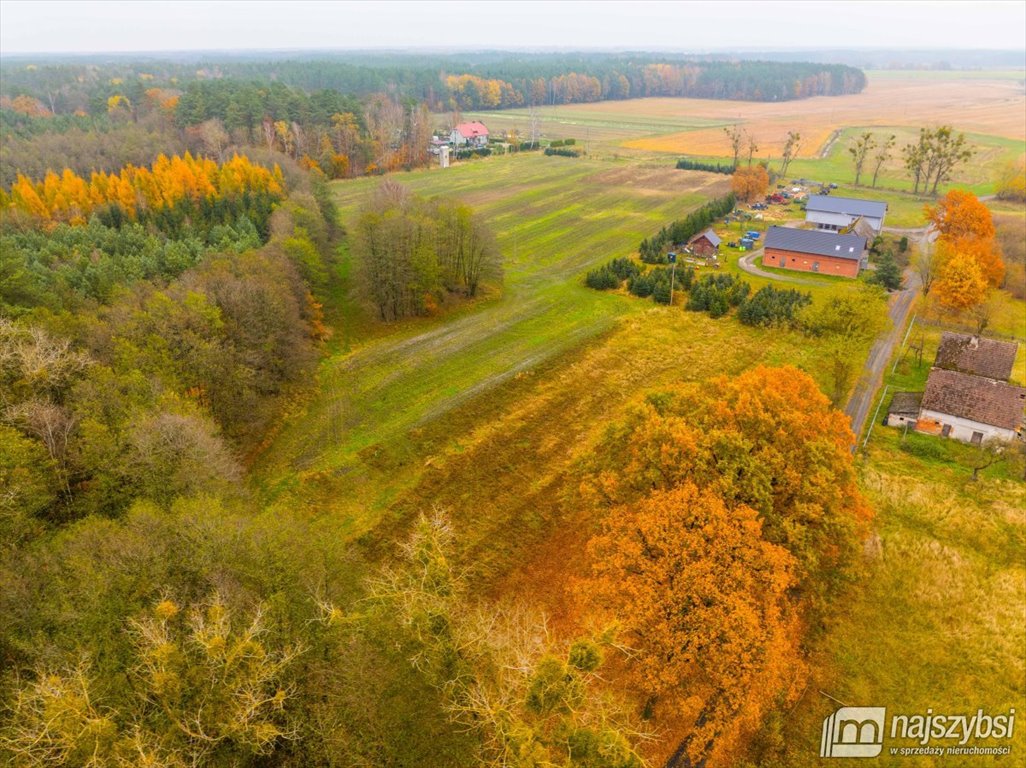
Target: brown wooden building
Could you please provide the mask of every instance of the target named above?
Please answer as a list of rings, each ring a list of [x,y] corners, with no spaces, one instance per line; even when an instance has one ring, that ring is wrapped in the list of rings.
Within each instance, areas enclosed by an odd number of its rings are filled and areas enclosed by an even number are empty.
[[[708,229],[695,236],[688,242],[688,246],[693,253],[699,256],[707,257],[717,255],[721,240],[712,229]]]
[[[767,231],[762,262],[766,266],[856,278],[866,261],[866,238],[855,235],[842,235],[827,231],[806,230],[774,226]]]

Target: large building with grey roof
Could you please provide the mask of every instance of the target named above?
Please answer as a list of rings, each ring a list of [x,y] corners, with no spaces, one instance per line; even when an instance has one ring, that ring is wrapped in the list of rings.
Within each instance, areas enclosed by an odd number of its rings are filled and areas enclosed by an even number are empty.
[[[875,234],[879,234],[882,230],[887,209],[887,204],[879,201],[823,195],[809,196],[806,206],[806,221],[821,230],[836,231],[843,230],[853,226],[858,221],[869,225]]]
[[[866,238],[852,234],[839,234],[827,231],[809,230],[772,226],[767,232],[764,246],[763,265],[792,270],[844,276],[854,278],[866,264]]]

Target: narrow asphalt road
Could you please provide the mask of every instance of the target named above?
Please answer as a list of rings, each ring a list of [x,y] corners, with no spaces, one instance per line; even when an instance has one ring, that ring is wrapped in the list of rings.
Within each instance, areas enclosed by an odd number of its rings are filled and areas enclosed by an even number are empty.
[[[889,301],[888,314],[892,324],[889,330],[873,343],[862,373],[845,408],[845,412],[851,420],[851,427],[857,439],[860,435],[876,393],[881,384],[886,366],[904,330],[912,304],[920,288],[919,279],[910,268],[904,272],[905,289],[892,294]]]
[[[890,298],[888,313],[892,326],[872,346],[862,374],[845,408],[845,412],[851,420],[853,431],[858,439],[864,426],[877,391],[882,383],[885,368],[893,353],[895,346],[903,334],[910,310],[921,287],[919,278],[910,267],[904,272],[904,290],[893,293]],[[886,229],[891,232],[917,236],[919,249],[925,248],[936,237],[936,233],[926,227],[914,230]]]

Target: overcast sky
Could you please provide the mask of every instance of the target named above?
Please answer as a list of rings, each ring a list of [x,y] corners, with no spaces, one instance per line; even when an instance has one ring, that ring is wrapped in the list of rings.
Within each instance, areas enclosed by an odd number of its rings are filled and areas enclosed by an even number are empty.
[[[174,1],[91,1],[0,0],[0,53],[274,49],[461,48],[621,48],[688,51],[753,49],[910,48],[961,48],[1026,49],[1026,1],[962,2],[927,1],[828,2],[821,0],[790,2],[627,2],[590,0],[586,2],[333,2],[250,0],[240,2]]]

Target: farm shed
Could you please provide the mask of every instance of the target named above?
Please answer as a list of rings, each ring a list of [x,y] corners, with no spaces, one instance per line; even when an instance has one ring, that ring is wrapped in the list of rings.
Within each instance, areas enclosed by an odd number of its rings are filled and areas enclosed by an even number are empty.
[[[483,123],[476,121],[458,124],[453,130],[450,135],[450,140],[454,147],[483,147],[487,146],[489,133],[487,128]]]
[[[708,229],[695,236],[688,242],[688,246],[694,254],[701,256],[711,256],[717,253],[721,240],[712,229]]]
[[[999,380],[934,367],[929,374],[916,427],[917,431],[956,439],[965,442],[977,444],[992,438],[1010,440],[1022,434],[1024,414],[1026,406],[1026,388],[1015,386]]]
[[[964,334],[949,332],[943,332],[935,360],[934,367],[1005,381],[1010,377],[1016,358],[1018,343],[1002,341]]]
[[[870,200],[820,195],[809,196],[806,206],[806,222],[816,225],[818,229],[836,231],[850,226],[859,218],[863,219],[872,229],[875,234],[880,234],[887,209],[887,203]]]
[[[923,392],[896,392],[893,397],[887,415],[885,426],[903,426],[907,424],[914,428],[919,414]]]
[[[812,272],[856,278],[864,265],[866,257],[866,239],[855,235],[841,235],[825,231],[796,229],[774,226],[767,231],[763,265],[799,271]]]

